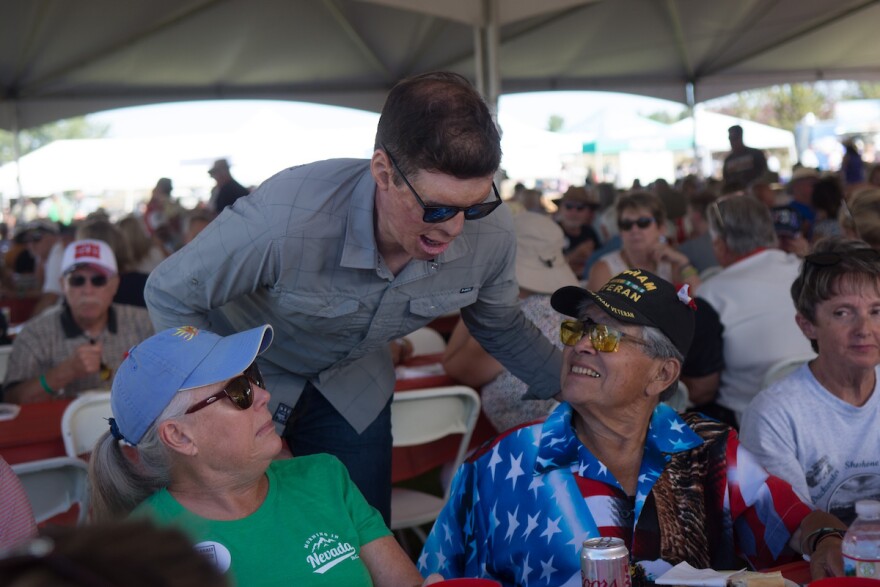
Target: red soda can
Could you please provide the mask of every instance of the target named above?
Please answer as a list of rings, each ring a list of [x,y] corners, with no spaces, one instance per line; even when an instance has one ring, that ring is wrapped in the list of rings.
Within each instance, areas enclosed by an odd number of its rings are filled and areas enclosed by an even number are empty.
[[[581,555],[582,587],[631,587],[631,579],[629,569],[629,553],[622,539],[614,537],[601,537],[584,540]]]

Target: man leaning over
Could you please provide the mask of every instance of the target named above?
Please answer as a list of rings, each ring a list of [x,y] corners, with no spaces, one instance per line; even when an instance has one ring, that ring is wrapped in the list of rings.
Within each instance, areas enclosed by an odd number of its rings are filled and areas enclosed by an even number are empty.
[[[515,242],[510,212],[500,201],[493,179],[501,157],[499,133],[485,102],[464,77],[439,71],[400,81],[389,93],[379,123],[371,160],[340,159],[317,162],[282,171],[214,220],[192,243],[165,261],[152,274],[146,288],[147,305],[157,327],[191,324],[227,335],[269,322],[276,331],[277,343],[261,357],[261,368],[273,397],[270,408],[294,455],[328,452],[340,458],[367,499],[389,521],[391,448],[390,405],[395,378],[387,344],[458,308],[474,337],[514,374],[531,385],[530,392],[547,398],[558,390],[559,352],[520,313],[514,268]]]

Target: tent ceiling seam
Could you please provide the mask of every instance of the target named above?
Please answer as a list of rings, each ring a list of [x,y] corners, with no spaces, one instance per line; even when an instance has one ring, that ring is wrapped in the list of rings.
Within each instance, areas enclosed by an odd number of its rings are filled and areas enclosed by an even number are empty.
[[[842,11],[825,19],[821,19],[805,27],[766,45],[760,47],[742,56],[720,64],[711,71],[706,72],[705,76],[719,73],[746,62],[754,58],[779,48],[791,42],[799,39],[809,34],[822,29],[836,22],[856,14],[880,2],[880,0],[866,0],[860,4]],[[770,11],[763,10],[765,17]]]
[[[379,72],[390,82],[394,81],[392,72],[388,69],[373,49],[369,45],[364,38],[348,19],[335,0],[323,0],[323,4],[341,29],[364,55],[377,71]]]
[[[116,43],[96,50],[76,61],[48,73],[29,84],[28,89],[39,90],[41,85],[47,84],[59,77],[88,65],[103,58],[107,55],[134,44],[141,40],[153,35],[194,16],[199,13],[227,0],[206,0],[206,1],[180,13],[163,20]]]

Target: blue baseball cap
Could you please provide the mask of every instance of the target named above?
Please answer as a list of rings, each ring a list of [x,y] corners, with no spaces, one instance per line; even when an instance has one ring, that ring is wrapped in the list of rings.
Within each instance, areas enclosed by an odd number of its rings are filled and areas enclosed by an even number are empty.
[[[115,437],[135,446],[178,392],[228,380],[240,374],[261,354],[269,347],[273,339],[273,330],[269,324],[259,327],[225,337],[190,326],[171,328],[156,334],[130,349],[115,376],[111,391],[111,407],[113,415],[111,430]]]

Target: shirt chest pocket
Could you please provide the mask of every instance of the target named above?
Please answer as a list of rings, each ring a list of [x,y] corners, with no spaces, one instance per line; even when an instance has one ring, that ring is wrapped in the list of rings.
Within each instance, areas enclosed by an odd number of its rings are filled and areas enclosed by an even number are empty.
[[[410,313],[416,317],[433,319],[448,314],[452,313],[477,301],[479,293],[479,288],[464,288],[464,291],[458,290],[432,293],[431,295],[412,298],[409,303]]]
[[[288,320],[299,330],[332,337],[336,334],[343,336],[351,336],[352,332],[367,328],[369,324],[369,316],[367,312],[359,312],[360,305],[357,299],[338,297],[329,298],[320,293],[286,293],[281,296]]]

